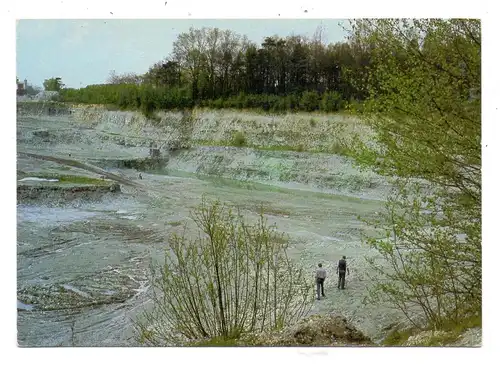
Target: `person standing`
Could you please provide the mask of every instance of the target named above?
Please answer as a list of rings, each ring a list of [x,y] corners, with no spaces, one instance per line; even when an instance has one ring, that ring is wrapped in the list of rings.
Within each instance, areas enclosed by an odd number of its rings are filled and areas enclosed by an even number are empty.
[[[316,282],[317,296],[317,300],[320,300],[320,294],[321,292],[321,296],[325,297],[324,290],[324,282],[326,278],[326,270],[323,268],[321,263],[318,263],[318,268],[316,272]]]
[[[338,276],[338,288],[341,289],[345,289],[345,281],[346,271],[349,276],[349,269],[347,266],[346,260],[346,256],[343,256],[341,260],[339,260],[336,272],[337,272]]]

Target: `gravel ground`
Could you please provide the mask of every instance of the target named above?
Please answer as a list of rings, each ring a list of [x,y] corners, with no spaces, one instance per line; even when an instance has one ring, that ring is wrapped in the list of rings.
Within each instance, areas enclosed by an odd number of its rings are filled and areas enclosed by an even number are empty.
[[[454,343],[454,346],[465,347],[481,347],[482,345],[482,328],[476,327],[478,328],[471,328],[461,335],[457,342]]]

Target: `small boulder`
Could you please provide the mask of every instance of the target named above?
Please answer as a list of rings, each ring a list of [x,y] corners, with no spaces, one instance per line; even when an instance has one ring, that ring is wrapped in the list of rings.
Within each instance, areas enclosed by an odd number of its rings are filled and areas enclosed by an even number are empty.
[[[33,135],[37,137],[46,138],[50,136],[49,132],[46,130],[37,130],[39,131],[35,131],[34,130]]]

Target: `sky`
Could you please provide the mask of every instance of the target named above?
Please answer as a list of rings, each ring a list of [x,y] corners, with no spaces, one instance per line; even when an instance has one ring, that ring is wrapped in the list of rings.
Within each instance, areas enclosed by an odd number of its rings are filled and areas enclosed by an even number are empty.
[[[132,20],[128,19],[114,20],[101,19],[79,20],[46,19],[40,20],[26,19],[17,21],[16,36],[16,75],[21,80],[27,79],[29,84],[42,86],[43,80],[53,77],[61,77],[66,87],[80,88],[92,84],[104,83],[112,69],[119,73],[132,72],[140,74],[145,73],[151,65],[163,59],[171,53],[173,43],[179,34],[185,32],[190,28],[213,27],[232,30],[259,44],[267,35],[287,36],[293,34],[312,36],[318,27],[322,25],[324,38],[329,44],[344,40],[345,33],[338,19],[287,19],[283,20],[267,19],[258,19],[246,20],[240,19],[210,20],[192,19],[188,20],[174,19],[142,19]]]

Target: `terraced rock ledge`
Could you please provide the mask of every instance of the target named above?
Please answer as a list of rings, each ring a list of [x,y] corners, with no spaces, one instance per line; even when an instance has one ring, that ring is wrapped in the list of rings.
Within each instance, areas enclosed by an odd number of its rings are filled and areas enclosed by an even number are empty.
[[[47,203],[51,205],[60,205],[65,204],[79,200],[97,200],[110,193],[117,193],[121,192],[120,185],[112,180],[91,178],[82,176],[64,175],[45,175],[37,174],[40,176],[27,176],[18,180],[17,189],[17,198],[18,204],[43,203]],[[27,174],[21,172],[22,176]]]

